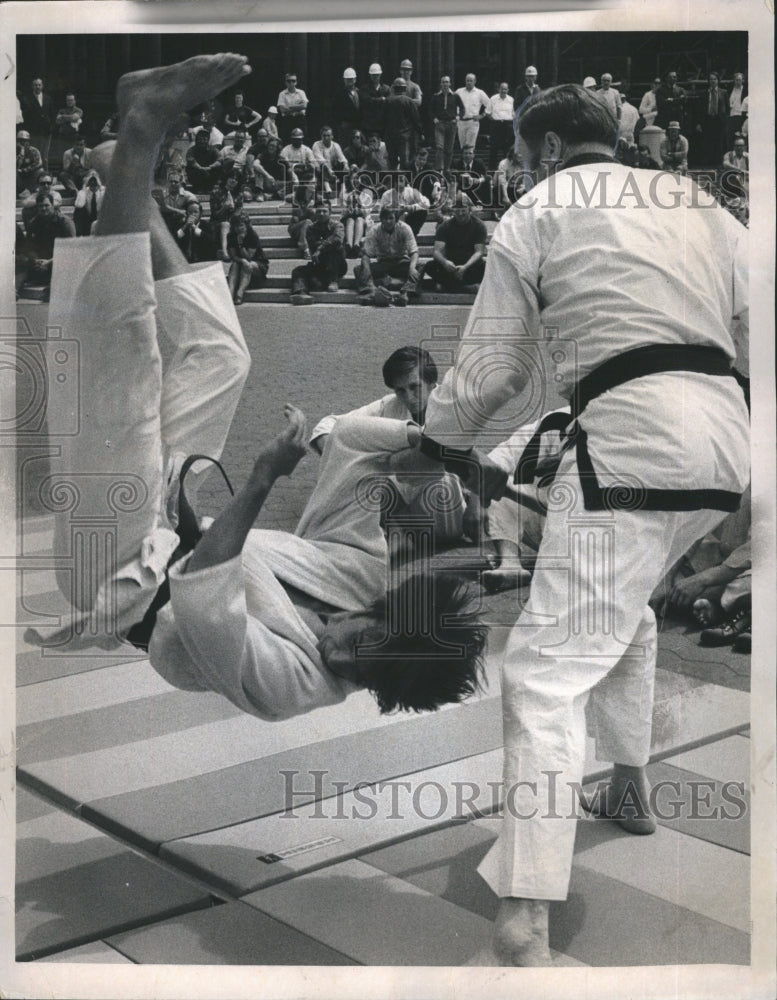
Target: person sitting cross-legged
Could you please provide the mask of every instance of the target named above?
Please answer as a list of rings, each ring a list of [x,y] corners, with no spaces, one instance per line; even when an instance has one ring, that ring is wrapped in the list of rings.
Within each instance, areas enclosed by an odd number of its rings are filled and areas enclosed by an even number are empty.
[[[408,296],[416,296],[418,292],[419,271],[417,267],[418,249],[414,234],[408,225],[398,219],[398,213],[390,207],[380,209],[379,223],[368,230],[363,243],[361,259],[354,271],[354,275],[361,303],[367,305],[408,305]],[[389,289],[391,278],[400,279],[403,283],[398,294],[392,295]]]
[[[297,266],[292,272],[292,280],[290,301],[294,305],[312,304],[314,300],[310,292],[323,290],[338,291],[338,280],[346,273],[347,265],[344,245],[344,227],[340,221],[332,219],[330,206],[327,201],[322,199],[315,206],[313,222],[306,229],[305,236],[310,259],[307,263]]]
[[[485,247],[487,240],[487,230],[482,220],[473,216],[471,203],[464,193],[459,192],[454,198],[452,218],[443,222],[437,227],[432,258],[425,266],[423,276],[431,280],[443,291],[455,291],[471,290],[482,281],[485,270]]]
[[[79,479],[79,502],[103,510],[106,489],[124,488],[109,529],[116,559],[87,558],[79,575],[58,572],[58,584],[71,609],[56,626],[27,630],[26,639],[38,645],[119,649],[125,640],[146,651],[152,667],[170,684],[185,691],[214,691],[259,720],[275,721],[338,703],[357,691],[370,690],[381,712],[433,710],[476,693],[482,684],[486,628],[470,614],[470,594],[459,578],[421,565],[386,587],[387,548],[377,504],[364,504],[364,479],[416,466],[420,428],[408,420],[342,419],[328,439],[316,487],[294,534],[252,527],[277,479],[291,474],[306,451],[306,420],[299,408],[286,406],[286,429],[262,447],[245,484],[212,523],[196,518],[192,504],[205,454],[218,460],[250,368],[250,358],[220,265],[187,266],[150,198],[150,179],[159,142],[180,111],[235,84],[248,70],[244,56],[197,56],[179,65],[135,72],[120,79],[117,98],[121,121],[115,157],[121,168],[110,177],[96,236],[58,243],[51,319],[81,343],[79,387],[88,403],[79,429],[53,457],[52,476]],[[55,552],[71,551],[72,514],[59,507],[54,529]],[[163,371],[157,339],[160,326],[174,339],[177,351]],[[50,423],[68,419],[70,399],[49,397]],[[182,467],[191,475],[181,484]]]
[[[242,212],[235,212],[230,219],[229,230],[226,238],[227,256],[231,263],[228,274],[228,283],[236,305],[242,304],[245,290],[261,288],[265,284],[269,263],[256,231]]]

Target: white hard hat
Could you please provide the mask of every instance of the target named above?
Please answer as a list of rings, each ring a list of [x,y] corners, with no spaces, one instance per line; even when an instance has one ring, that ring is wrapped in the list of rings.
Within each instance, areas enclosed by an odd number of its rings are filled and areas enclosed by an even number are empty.
[[[277,115],[278,114],[278,110],[276,106],[270,106],[268,110],[268,115],[273,114]]]
[[[373,75],[382,74],[382,69],[379,63],[374,63],[369,66],[368,75]]]
[[[525,75],[530,75],[537,76],[539,71],[533,66],[528,66],[525,71]]]
[[[344,70],[343,77],[345,79],[356,79],[357,75],[355,70],[349,67]]]

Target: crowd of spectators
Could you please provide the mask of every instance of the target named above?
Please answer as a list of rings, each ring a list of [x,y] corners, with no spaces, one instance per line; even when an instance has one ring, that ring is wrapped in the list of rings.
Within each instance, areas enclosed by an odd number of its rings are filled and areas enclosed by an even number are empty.
[[[360,87],[355,69],[347,67],[331,107],[331,121],[312,135],[308,126],[310,102],[295,73],[287,73],[275,104],[262,111],[249,104],[242,89],[191,110],[188,128],[170,136],[159,156],[160,208],[189,260],[221,259],[232,262],[230,283],[236,300],[264,280],[268,268],[254,267],[244,245],[236,261],[232,244],[238,214],[257,239],[245,209],[247,203],[274,200],[289,203],[292,216],[289,233],[306,263],[322,250],[309,244],[308,231],[325,213],[340,234],[338,256],[361,258],[358,272],[366,274],[364,243],[372,228],[387,233],[385,213],[393,212],[395,232],[406,242],[398,304],[418,290],[407,231],[414,240],[427,219],[445,227],[426,273],[437,289],[476,285],[483,262],[474,242],[444,262],[438,244],[490,217],[497,218],[524,193],[526,174],[514,148],[514,123],[526,101],[542,89],[537,68],[529,65],[515,89],[503,81],[492,96],[478,86],[476,73],[466,73],[463,85],[454,90],[450,75],[442,75],[438,91],[425,95],[413,78],[413,63],[404,58],[392,83],[384,82],[380,63],[369,65],[368,82]],[[632,104],[627,85],[607,73],[582,81],[612,113],[620,132],[614,158],[631,166],[687,173],[690,164],[710,168],[702,183],[746,223],[748,218],[747,87],[740,72],[725,87],[718,74],[710,72],[706,88],[691,92],[679,84],[677,71],[670,70]],[[119,116],[114,110],[101,127],[85,128],[85,113],[74,93],[67,93],[59,110],[38,76],[18,99],[16,192],[23,200],[20,246],[30,248],[41,193],[44,219],[37,230],[64,236],[90,233],[102,200],[103,183],[92,167],[89,142],[116,138]],[[332,265],[327,241],[322,268],[306,266],[292,293],[295,302],[309,301],[309,289],[336,287],[341,265]],[[42,267],[22,267],[24,260],[46,261],[46,246],[39,253],[21,252],[16,273],[40,278]],[[75,202],[72,224],[61,211],[56,184]],[[53,138],[62,150],[56,173],[51,173]],[[362,301],[375,300],[367,278],[361,283]],[[468,225],[455,230],[466,202]],[[207,210],[192,208],[198,197],[208,200]],[[465,266],[467,280],[453,272]]]

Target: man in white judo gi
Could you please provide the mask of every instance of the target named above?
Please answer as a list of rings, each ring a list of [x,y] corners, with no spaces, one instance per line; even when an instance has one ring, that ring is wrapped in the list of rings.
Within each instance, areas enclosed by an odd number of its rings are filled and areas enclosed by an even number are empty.
[[[545,337],[553,366],[546,378],[572,405],[568,447],[557,472],[528,601],[510,636],[503,663],[506,802],[500,836],[478,870],[501,899],[491,949],[475,960],[483,964],[549,965],[548,914],[550,901],[567,898],[576,823],[569,816],[573,788],[583,777],[587,712],[599,759],[617,762],[603,810],[637,833],[653,829],[644,767],[649,760],[657,627],[647,599],[667,568],[739,503],[749,472],[748,417],[742,391],[730,372],[736,349],[729,331],[733,317],[747,318],[746,228],[702,196],[690,179],[628,168],[612,161],[617,129],[608,109],[580,87],[566,84],[537,94],[524,106],[519,123],[519,153],[540,181],[507,211],[493,235],[484,280],[465,329],[456,365],[429,400],[422,451],[439,456],[447,451],[449,469],[466,467],[469,449],[495,422],[495,413],[531,384],[526,349]],[[484,469],[485,499],[501,494],[504,472]],[[554,352],[553,334],[574,346]],[[556,793],[556,815],[548,795]]]
[[[220,264],[189,265],[180,253],[150,196],[159,143],[182,112],[235,84],[251,69],[242,55],[197,56],[177,65],[128,74],[119,81],[117,95],[121,126],[112,155],[110,179],[94,236],[59,243],[48,325],[80,344],[80,426],[77,435],[61,437],[49,484],[55,515],[55,555],[74,553],[75,565],[58,574],[58,584],[75,611],[60,628],[28,635],[42,643],[114,648],[127,638],[148,650],[152,665],[176,687],[218,691],[246,711],[265,719],[279,719],[341,700],[354,689],[368,687],[382,711],[431,709],[473,693],[480,683],[485,630],[464,613],[468,598],[459,581],[441,574],[408,573],[387,592],[386,545],[380,526],[380,500],[371,490],[375,476],[418,466],[419,427],[409,420],[343,419],[328,437],[320,481],[294,534],[253,529],[254,520],[277,477],[290,474],[307,449],[305,414],[287,405],[288,428],[261,450],[248,482],[203,535],[179,497],[180,470],[188,455],[219,457],[251,363]],[[65,400],[55,391],[56,353],[47,414],[52,435],[65,424]],[[177,352],[163,378],[156,328],[172,337]],[[188,494],[195,492],[201,461],[184,484]],[[78,555],[96,539],[104,542],[79,561]]]

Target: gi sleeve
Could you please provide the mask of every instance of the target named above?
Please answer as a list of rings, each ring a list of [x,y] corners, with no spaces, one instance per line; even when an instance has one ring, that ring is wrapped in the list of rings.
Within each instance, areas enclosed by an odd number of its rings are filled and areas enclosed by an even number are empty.
[[[520,216],[514,216],[514,224],[500,240],[492,239],[484,278],[463,334],[455,365],[431,394],[426,413],[425,437],[458,450],[471,448],[489,424],[490,418],[525,387],[530,374],[527,364],[527,346],[536,346],[540,322],[540,305],[537,236]]]
[[[185,560],[180,561],[170,571],[171,604],[177,631],[200,687],[221,694],[243,711],[261,718],[273,720],[287,718],[321,705],[342,700],[347,692],[320,662],[313,635],[298,622],[295,610],[270,570],[257,560],[253,560],[250,578],[246,578],[241,555],[232,560],[190,573],[185,573]],[[249,614],[247,608],[247,590],[262,619]],[[273,628],[267,622],[278,623]]]

